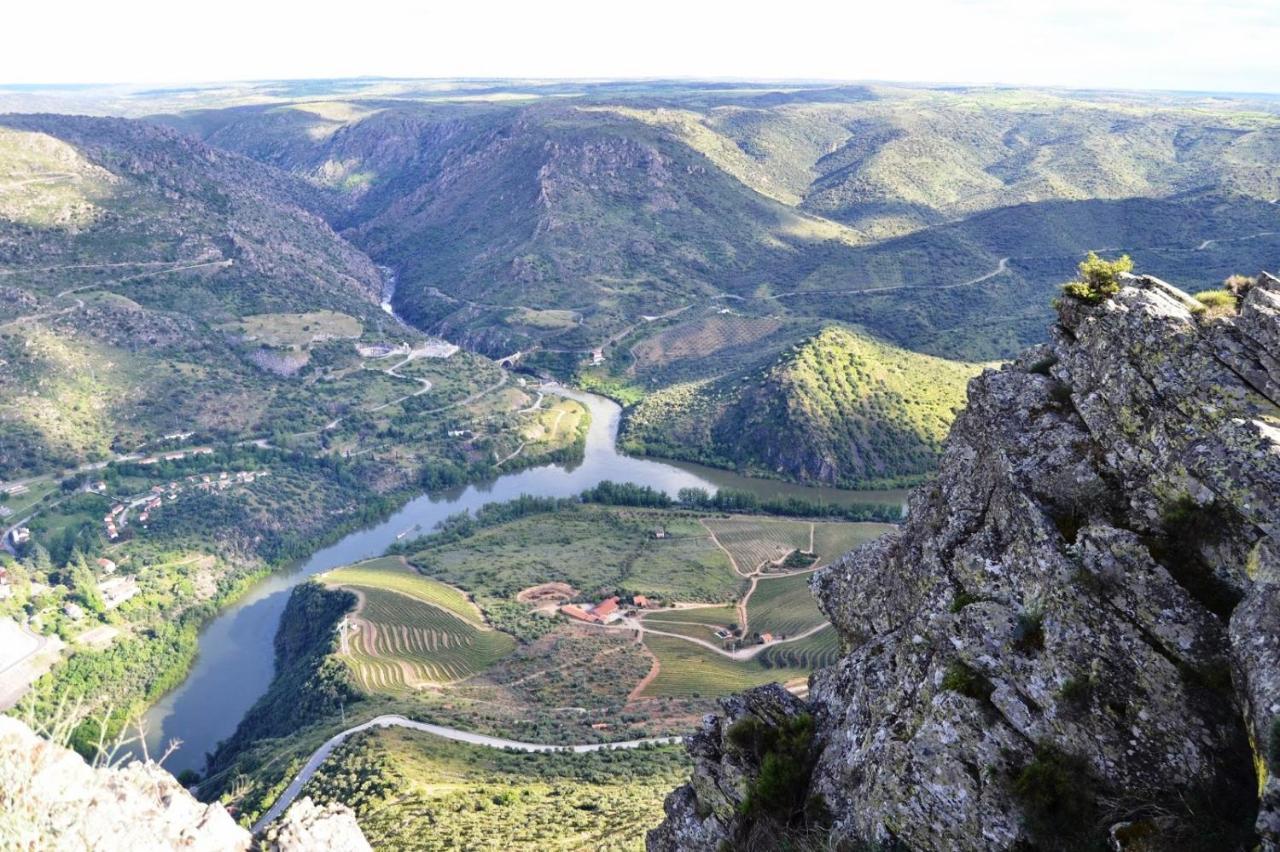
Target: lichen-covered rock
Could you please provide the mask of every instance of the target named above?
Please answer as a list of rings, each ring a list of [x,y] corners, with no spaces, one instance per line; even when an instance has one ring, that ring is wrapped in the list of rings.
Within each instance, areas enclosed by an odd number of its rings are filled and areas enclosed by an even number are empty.
[[[153,762],[133,761],[121,766],[92,767],[75,752],[40,737],[21,721],[0,715],[0,849],[70,852],[167,852],[178,849],[194,852],[239,852],[257,848],[273,852],[365,852],[370,849],[350,809],[339,805],[319,809],[306,798],[295,804],[257,846],[250,832],[239,826],[221,804],[200,802],[163,768]]]
[[[310,798],[303,798],[292,805],[281,819],[268,828],[260,847],[265,852],[306,852],[310,850],[325,850],[329,852],[370,852],[371,848],[357,824],[354,813],[349,807],[334,803],[324,807],[314,804]]]
[[[1117,849],[1280,849],[1280,789],[1273,762],[1280,758],[1280,440],[1277,353],[1280,282],[1264,276],[1249,290],[1237,318],[1202,320],[1195,302],[1163,282],[1142,277],[1097,307],[1066,300],[1050,343],[970,382],[968,407],[955,422],[936,478],[915,492],[903,528],[856,550],[817,574],[813,589],[849,651],[838,664],[813,676],[809,700],[819,747],[807,794],[825,803],[824,842],[938,849],[1076,848],[1108,844]],[[668,820],[648,837],[651,850],[712,849],[743,835],[742,819],[726,815],[736,800],[723,792],[752,784],[731,752],[707,746],[726,723],[711,717],[694,744],[694,780],[667,801]]]
[[[141,852],[179,849],[206,852],[227,852],[250,849],[252,839],[250,833],[237,825],[220,804],[205,804],[195,799],[164,769],[153,763],[133,762],[124,767],[94,769],[73,751],[43,740],[20,721],[0,715],[0,849],[15,849],[111,852]]]
[[[724,842],[738,839],[742,814],[751,783],[760,769],[758,757],[731,735],[737,725],[754,722],[777,728],[807,713],[806,705],[775,683],[720,700],[723,715],[705,717],[699,730],[688,739],[688,749],[695,762],[695,771],[689,784],[673,792],[664,803],[668,821],[649,833],[647,841],[651,849],[682,849],[700,852],[719,852]]]

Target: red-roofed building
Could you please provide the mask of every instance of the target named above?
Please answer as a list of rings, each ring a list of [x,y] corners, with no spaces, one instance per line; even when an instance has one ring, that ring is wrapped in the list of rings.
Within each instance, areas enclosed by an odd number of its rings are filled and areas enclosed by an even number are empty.
[[[597,605],[590,611],[590,615],[602,623],[621,617],[618,611],[619,598],[615,597],[610,597]]]
[[[649,599],[643,595],[635,595],[633,598],[633,604],[639,608],[648,608],[652,605]]]
[[[576,605],[571,604],[561,607],[560,612],[567,617],[578,620],[590,622],[596,620],[592,615]]]

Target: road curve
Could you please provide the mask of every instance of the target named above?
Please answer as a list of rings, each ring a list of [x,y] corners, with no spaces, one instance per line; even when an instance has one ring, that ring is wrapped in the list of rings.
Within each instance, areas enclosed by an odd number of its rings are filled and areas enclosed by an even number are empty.
[[[485,747],[530,752],[567,752],[580,753],[618,749],[634,749],[647,744],[671,744],[681,742],[682,737],[663,737],[615,742],[572,745],[566,746],[528,743],[489,736],[413,720],[397,715],[382,715],[336,734],[315,751],[302,769],[268,811],[252,827],[253,834],[258,833],[280,816],[333,751],[352,734],[375,727],[403,727],[452,740]]]

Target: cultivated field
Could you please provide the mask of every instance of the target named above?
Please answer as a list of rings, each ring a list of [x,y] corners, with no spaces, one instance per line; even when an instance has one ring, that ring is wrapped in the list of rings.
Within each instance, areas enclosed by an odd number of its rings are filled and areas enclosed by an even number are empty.
[[[357,679],[368,692],[396,691],[428,684],[441,684],[461,680],[487,667],[515,649],[515,641],[509,635],[490,629],[482,629],[442,609],[401,593],[380,588],[356,586],[362,602],[356,618],[357,628],[349,641],[349,658]]]
[[[360,337],[363,329],[359,320],[349,315],[329,310],[304,313],[274,313],[247,316],[231,326],[240,334],[249,340],[273,347],[301,347],[331,339]]]
[[[383,588],[416,598],[424,603],[443,609],[479,626],[483,626],[481,611],[462,591],[446,584],[421,575],[408,567],[400,557],[384,557],[333,570],[324,575],[324,580],[331,585],[358,586]]]
[[[828,627],[802,640],[773,646],[760,653],[756,660],[766,668],[786,671],[818,669],[834,664],[840,657],[839,639],[834,627]]]
[[[322,578],[327,583],[353,589],[362,599],[354,620],[355,629],[348,638],[348,659],[359,683],[368,691],[399,691],[428,684],[442,684],[462,680],[490,666],[516,648],[515,639],[484,624],[478,609],[457,589],[414,573],[399,558],[389,557],[331,571]]]
[[[814,525],[814,549],[818,556],[820,565],[825,565],[837,559],[861,543],[873,540],[895,528],[892,524],[868,522],[847,523],[829,522],[818,522]]]
[[[670,637],[648,635],[646,639],[647,648],[659,659],[660,671],[642,692],[642,697],[710,697],[727,694],[771,682],[783,682],[808,676],[809,668],[766,667],[758,657],[744,661],[735,661],[693,643]],[[786,662],[781,657],[772,662]]]
[[[690,358],[701,358],[720,350],[751,343],[776,331],[783,323],[775,318],[760,318],[726,315],[713,315],[681,323],[644,340],[632,347],[638,371],[664,366],[674,361]]]
[[[783,559],[794,550],[808,551],[810,544],[811,522],[803,521],[762,519],[753,517],[735,517],[726,519],[709,519],[704,522],[707,528],[713,532],[720,543],[732,556],[741,572],[750,573],[766,563]]]
[[[808,587],[808,582],[812,574],[806,573],[770,578],[761,578],[747,604],[749,628],[752,632],[768,632],[779,638],[796,635],[826,621]]]
[[[644,626],[669,633],[675,633],[712,642],[719,641],[714,633],[716,629],[736,624],[739,618],[737,608],[733,606],[717,606],[670,610],[662,610],[646,614],[643,619]]]

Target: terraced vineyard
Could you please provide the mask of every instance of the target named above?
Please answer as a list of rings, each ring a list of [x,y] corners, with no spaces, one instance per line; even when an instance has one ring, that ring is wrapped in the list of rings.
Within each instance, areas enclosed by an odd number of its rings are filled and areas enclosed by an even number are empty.
[[[748,601],[747,609],[749,628],[752,632],[771,633],[776,637],[794,636],[826,621],[808,587],[808,582],[812,574],[806,573],[773,578],[762,578]]]
[[[810,543],[810,523],[806,521],[774,520],[746,517],[736,517],[727,519],[707,519],[704,523],[714,534],[720,543],[733,557],[740,571],[749,573],[764,563],[782,559],[794,550],[808,550]]]
[[[797,669],[811,670],[833,665],[840,657],[839,637],[833,627],[828,627],[802,640],[772,646],[761,652],[756,659],[765,668],[789,671]]]
[[[670,637],[647,635],[646,646],[659,659],[660,668],[656,677],[644,689],[642,697],[714,697],[772,682],[783,682],[808,676],[809,668],[780,666],[766,667],[760,659],[766,652],[750,660],[740,661],[730,659],[693,643]],[[773,662],[786,662],[781,657]]]
[[[515,649],[515,641],[508,635],[492,629],[482,629],[441,609],[395,591],[368,587],[356,587],[363,599],[358,618],[358,627],[350,640],[350,660],[360,685],[371,692],[398,691],[426,684],[441,684],[461,680],[487,667]]]
[[[397,557],[387,557],[335,570],[323,576],[327,583],[353,589],[362,597],[356,617],[356,629],[349,638],[347,658],[361,687],[372,692],[397,692],[430,684],[442,684],[462,680],[482,670],[513,651],[516,645],[514,638],[482,623],[479,610],[457,589],[414,573]]]

